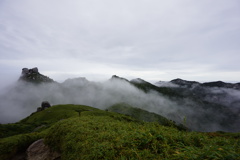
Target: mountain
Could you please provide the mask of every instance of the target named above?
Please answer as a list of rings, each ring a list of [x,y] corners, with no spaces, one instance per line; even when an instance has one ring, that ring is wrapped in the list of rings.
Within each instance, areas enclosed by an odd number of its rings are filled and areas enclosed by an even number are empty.
[[[201,83],[194,81],[189,81],[183,80],[179,78],[169,81],[180,86],[187,87],[191,87],[195,85],[199,85]]]
[[[19,81],[15,84],[8,88],[6,92],[0,96],[0,123],[9,123],[16,122],[35,111],[43,101],[48,101],[51,105],[64,104],[80,104],[90,106],[104,110],[116,104],[127,104],[136,108],[153,113],[175,122],[176,125],[183,125],[193,131],[198,131],[211,132],[215,131],[236,132],[240,131],[240,106],[239,89],[230,88],[206,86],[199,82],[176,79],[169,82],[159,83],[160,86],[150,83],[140,78],[131,80],[126,79],[115,75],[110,79],[104,82],[99,82],[89,81],[83,77],[67,80],[62,83],[58,83],[40,73],[37,68],[28,70],[24,69]]]
[[[170,82],[179,86],[184,87],[189,87],[187,88],[196,86],[207,87],[214,87],[227,88],[239,90],[240,88],[240,83],[227,83],[220,81],[208,82],[202,83],[194,81],[189,81],[178,78],[176,79],[170,81]]]
[[[221,82],[223,81],[218,81],[214,82],[207,82],[202,84],[203,86],[212,87],[216,87],[229,88],[236,89],[240,90],[240,83],[234,83],[236,84]]]
[[[167,87],[159,87],[148,82],[142,79],[138,78],[136,79],[134,79],[130,81],[131,85],[132,83],[133,85],[141,90],[142,90],[147,93],[148,92],[153,91],[157,91],[155,92],[161,93],[169,97],[181,97],[181,98],[183,97],[172,89],[173,88]]]
[[[152,84],[141,79],[136,79],[129,82],[145,92],[149,93],[154,91],[162,95],[161,96],[168,97],[172,102],[176,102],[176,107],[174,113],[169,112],[164,116],[181,124],[181,119],[188,118],[187,126],[193,130],[204,131],[211,131],[209,130],[204,130],[207,128],[223,128],[219,130],[224,130],[239,131],[240,117],[240,99],[239,97],[240,93],[238,90],[234,89],[225,88],[207,87],[198,82],[194,81],[188,81],[180,79],[176,79],[169,82],[170,84],[169,86],[166,82],[164,85],[158,86]],[[169,106],[166,109],[172,110]],[[181,115],[181,118],[177,117]],[[174,86],[171,84],[175,84]],[[224,129],[229,128],[226,130]]]
[[[110,80],[110,81],[114,81],[117,80],[122,81],[129,82],[127,79],[120,77],[116,75],[113,75]]]
[[[18,82],[9,87],[7,91],[0,95],[0,159],[21,159],[43,157],[45,159],[134,159],[239,159],[240,155],[240,133],[240,109],[240,92],[236,85],[240,83],[232,84],[222,82],[218,83],[212,82],[202,83],[177,79],[167,82],[160,82],[155,85],[139,78],[130,80],[114,75],[111,79],[104,82],[89,81],[85,78],[68,79],[62,83],[58,83],[44,75],[40,74],[37,68],[24,70]],[[39,105],[44,101],[49,101],[49,107],[38,110]]]
[[[53,80],[48,77],[41,74],[39,72],[37,67],[31,69],[25,68],[23,68],[22,71],[21,75],[19,79],[21,81],[25,81],[35,83],[39,83],[54,82]]]
[[[175,91],[183,96],[187,97],[191,97],[200,100],[204,102],[212,103],[224,106],[228,108],[237,114],[239,114],[240,112],[240,100],[239,95],[240,97],[239,83],[234,83],[236,84],[230,83],[226,83],[221,81],[201,83],[193,81],[188,81],[179,79],[175,79],[170,82],[178,85],[173,88]]]

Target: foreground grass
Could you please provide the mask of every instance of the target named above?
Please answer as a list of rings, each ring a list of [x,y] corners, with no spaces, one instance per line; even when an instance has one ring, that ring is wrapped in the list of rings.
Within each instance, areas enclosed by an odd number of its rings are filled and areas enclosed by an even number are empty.
[[[180,131],[176,129],[162,126],[157,123],[144,123],[128,122],[124,120],[116,120],[115,117],[105,116],[83,116],[81,117],[73,118],[59,122],[52,127],[45,138],[45,142],[53,148],[61,153],[62,153],[62,159],[70,159],[74,160],[81,159],[155,159],[223,159],[238,159],[240,155],[239,139],[229,138],[222,138],[224,137],[214,135],[210,136],[207,134],[201,133]]]
[[[223,132],[207,133],[191,132],[181,131],[176,128],[169,126],[163,126],[156,122],[143,122],[128,116],[112,112],[108,112],[86,106],[74,105],[61,105],[54,106],[44,111],[36,113],[19,122],[18,125],[28,125],[27,129],[31,130],[31,125],[36,126],[46,125],[42,129],[28,133],[24,132],[13,135],[0,139],[0,159],[9,159],[16,153],[24,151],[31,143],[40,138],[44,138],[46,144],[51,148],[61,153],[61,159],[66,160],[70,160],[115,159],[123,160],[124,159],[167,159],[171,160],[192,159],[206,159],[235,160],[240,159],[240,147],[239,133],[221,133]],[[14,132],[4,132],[13,134]]]
[[[90,110],[92,111],[97,110],[95,111],[99,111],[101,110],[90,107],[81,105],[56,105],[58,106],[53,106],[43,111],[34,113],[22,120],[16,123],[12,124],[0,124],[0,160],[7,160],[9,159],[20,152],[24,152],[30,144],[39,139],[44,138],[44,137],[48,131],[49,127],[50,127],[58,121],[72,117],[79,117],[79,113]]]

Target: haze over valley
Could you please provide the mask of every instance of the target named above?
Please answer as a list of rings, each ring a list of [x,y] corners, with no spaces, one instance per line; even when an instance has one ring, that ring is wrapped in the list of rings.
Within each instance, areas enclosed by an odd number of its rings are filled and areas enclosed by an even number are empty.
[[[80,104],[95,107],[104,110],[116,104],[123,103],[151,112],[161,115],[179,124],[183,124],[192,130],[201,131],[228,131],[235,132],[239,131],[240,109],[240,92],[239,83],[233,84],[221,82],[216,82],[202,83],[177,79],[167,82],[159,82],[154,85],[139,78],[130,81],[121,77],[115,76],[103,82],[99,82],[89,81],[85,78],[68,79],[61,84],[48,77],[40,73],[37,68],[33,69],[24,68],[18,81],[7,88],[5,93],[1,94],[0,109],[0,123],[16,122],[36,111],[42,101],[49,101],[51,105],[62,104]]]

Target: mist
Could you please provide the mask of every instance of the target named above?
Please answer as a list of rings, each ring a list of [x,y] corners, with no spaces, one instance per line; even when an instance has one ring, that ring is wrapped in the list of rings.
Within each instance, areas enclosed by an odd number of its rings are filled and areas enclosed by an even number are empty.
[[[198,103],[188,98],[181,99],[168,97],[154,91],[151,91],[147,93],[137,88],[127,81],[113,78],[103,82],[93,82],[83,78],[77,78],[75,79],[69,79],[61,83],[43,83],[38,85],[22,81],[18,81],[6,89],[4,93],[1,94],[0,99],[0,123],[11,123],[16,122],[28,116],[32,113],[36,111],[38,107],[40,107],[42,101],[49,101],[51,105],[64,104],[80,104],[95,107],[103,110],[117,103],[126,103],[132,106],[136,107],[165,116],[167,118],[174,121],[178,124],[183,123],[184,119],[187,119],[185,125],[193,130],[200,131],[215,131],[219,130],[226,131],[236,131],[237,121],[233,120],[232,127],[226,128],[220,123],[228,118],[225,114],[221,113],[211,108],[205,108]]]

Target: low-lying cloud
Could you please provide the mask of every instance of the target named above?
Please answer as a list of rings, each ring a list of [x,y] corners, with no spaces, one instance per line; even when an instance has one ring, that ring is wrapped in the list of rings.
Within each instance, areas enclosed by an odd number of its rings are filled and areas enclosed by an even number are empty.
[[[62,104],[79,104],[86,105],[102,109],[105,109],[117,103],[121,103],[123,102],[142,109],[162,115],[178,123],[183,123],[184,119],[186,119],[185,125],[194,130],[207,131],[214,131],[218,130],[229,131],[236,131],[235,129],[237,124],[231,123],[232,127],[228,128],[221,124],[222,120],[230,118],[225,115],[211,108],[205,108],[200,104],[186,97],[181,99],[177,98],[170,98],[154,91],[146,93],[126,81],[118,79],[113,79],[103,82],[93,82],[89,81],[84,78],[79,78],[75,79],[69,79],[62,83],[49,83],[36,85],[29,83],[19,81],[10,87],[8,89],[0,98],[0,123],[9,123],[18,121],[36,111],[41,104],[42,101],[49,101],[51,105]]]

